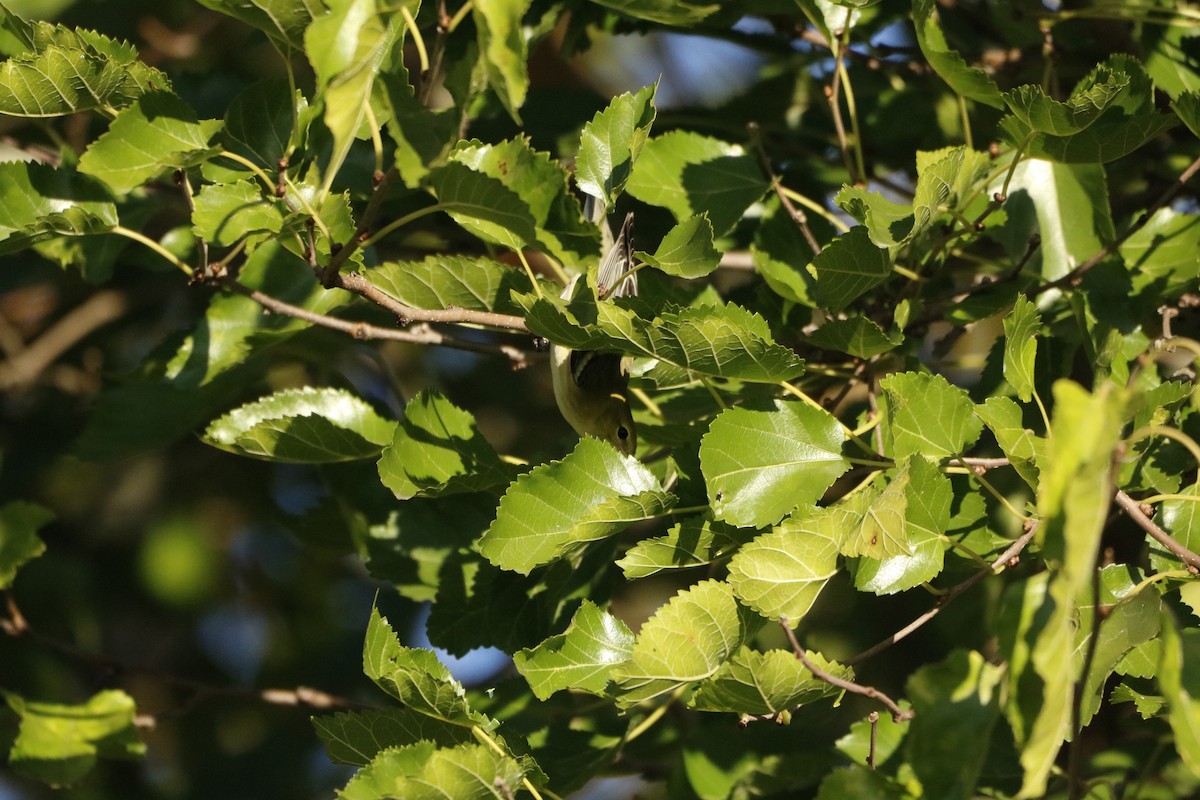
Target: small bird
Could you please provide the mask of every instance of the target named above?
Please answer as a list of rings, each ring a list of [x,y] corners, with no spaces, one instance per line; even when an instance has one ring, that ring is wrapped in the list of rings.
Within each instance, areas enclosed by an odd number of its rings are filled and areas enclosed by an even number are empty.
[[[605,440],[627,455],[634,455],[637,437],[628,397],[628,381],[632,358],[619,353],[574,350],[554,344],[551,352],[553,388],[558,407],[566,421],[581,435],[590,435]],[[607,249],[598,270],[597,283],[601,299],[632,296],[637,294],[637,278],[633,271],[632,214],[628,214],[614,242],[606,223],[600,219]],[[572,296],[578,276],[564,289],[563,298]]]

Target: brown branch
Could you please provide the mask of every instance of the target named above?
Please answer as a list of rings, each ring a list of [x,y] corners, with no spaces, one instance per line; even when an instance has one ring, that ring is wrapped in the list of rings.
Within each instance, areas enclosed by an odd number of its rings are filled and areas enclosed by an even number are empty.
[[[411,321],[468,324],[475,324],[527,333],[529,329],[523,317],[492,312],[453,308],[432,310],[415,308],[399,302],[374,286],[369,280],[359,273],[349,273],[334,277],[332,286],[344,289],[360,296],[392,313],[405,324]]]
[[[260,291],[251,289],[230,278],[219,279],[219,285],[249,298],[269,311],[305,321],[315,325],[346,333],[359,340],[381,340],[409,342],[419,344],[444,346],[467,351],[488,354],[499,354],[509,359],[515,370],[527,366],[532,355],[511,343],[490,344],[460,339],[440,332],[427,325],[422,325],[412,329],[387,328],[364,322],[352,321],[314,312],[285,302]]]
[[[758,156],[760,166],[771,182],[772,187],[782,206],[800,229],[814,256],[820,253],[822,249],[818,243],[809,226],[807,216],[803,210],[795,206],[785,194],[780,179],[773,169],[763,146],[759,127],[756,122],[751,122],[746,125],[751,141]]]
[[[1139,218],[1120,236],[1084,262],[1056,280],[1044,284],[1032,290],[1029,295],[1031,299],[1047,291],[1069,285],[1076,286],[1081,282],[1083,274],[1114,252],[1134,234],[1145,226],[1156,212],[1168,204],[1190,179],[1200,172],[1200,158],[1198,156]]]
[[[48,368],[54,360],[95,330],[121,317],[130,308],[130,299],[123,293],[113,290],[104,290],[91,295],[88,299],[68,313],[27,347],[0,365],[0,391],[32,384],[44,370]]]
[[[903,639],[927,623],[940,613],[944,607],[984,578],[997,573],[1003,568],[1015,566],[1020,554],[1032,539],[1036,531],[1037,522],[1033,521],[1027,524],[1026,529],[991,565],[977,572],[939,597],[933,608],[921,615],[889,637],[844,662],[848,665],[856,664],[873,656]]]
[[[1193,552],[1181,544],[1168,533],[1156,524],[1143,510],[1140,504],[1123,491],[1119,490],[1114,495],[1115,502],[1124,509],[1131,519],[1148,533],[1165,548],[1181,560],[1193,574],[1200,573],[1200,555]]]
[[[341,268],[348,259],[357,249],[368,233],[380,209],[392,182],[399,176],[397,168],[393,167],[383,173],[375,175],[375,185],[367,205],[360,219],[354,235],[349,242],[341,243],[341,247],[333,253],[330,260],[320,275],[323,284],[329,287],[335,284]]]
[[[258,689],[250,687],[216,686],[182,676],[141,665],[128,663],[80,648],[75,645],[44,634],[32,627],[19,609],[11,592],[5,592],[7,616],[0,618],[0,631],[15,639],[24,638],[96,672],[108,675],[140,675],[186,691],[191,695],[187,703],[189,707],[204,700],[224,697],[246,700],[271,705],[291,706],[308,710],[346,710],[371,708],[366,705],[310,687],[300,686],[285,689],[277,688]]]
[[[878,689],[841,678],[822,669],[808,658],[786,618],[781,618],[780,623],[792,647],[796,658],[817,678],[841,689],[879,701],[890,710],[896,723],[913,718],[913,711],[900,708],[890,697]]]

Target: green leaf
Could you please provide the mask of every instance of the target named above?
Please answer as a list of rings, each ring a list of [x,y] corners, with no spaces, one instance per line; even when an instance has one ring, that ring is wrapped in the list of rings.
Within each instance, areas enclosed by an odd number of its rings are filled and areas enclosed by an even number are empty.
[[[1034,131],[1059,136],[1066,136],[1078,133],[1096,121],[1115,99],[1130,84],[1129,75],[1104,69],[1091,85],[1080,84],[1065,102],[1056,101],[1049,97],[1040,86],[1028,84],[1017,87],[1003,94],[1005,103],[1014,115]]]
[[[1090,588],[1096,555],[1111,496],[1111,466],[1120,435],[1121,401],[1112,384],[1103,384],[1095,395],[1066,379],[1054,383],[1054,412],[1038,489],[1038,510],[1043,522],[1039,530],[1051,576],[1048,592],[1054,607],[1032,650],[1032,663],[1043,684],[1036,715],[1021,749],[1021,762],[1024,772],[1021,797],[1041,796],[1061,744],[1069,734],[1076,673],[1073,656],[1076,621],[1076,599]]]
[[[310,112],[307,101],[301,92],[292,90],[286,81],[281,79],[265,79],[253,83],[233,98],[225,114],[224,126],[218,137],[231,151],[251,160],[267,170],[276,170],[280,159],[287,155],[295,138],[302,137]],[[294,130],[299,123],[301,130]]]
[[[486,0],[474,5],[472,15],[476,26],[478,41],[489,83],[514,121],[521,123],[519,111],[525,100],[529,85],[527,44],[522,26],[522,19],[531,6],[531,0]]]
[[[713,246],[713,229],[705,213],[684,220],[670,230],[663,238],[654,255],[639,251],[636,255],[643,262],[673,276],[685,278],[697,278],[706,276],[716,269],[721,259],[721,253]]]
[[[450,725],[406,708],[389,708],[342,712],[312,717],[312,722],[332,761],[339,763],[364,766],[382,751],[423,741],[431,742],[440,748],[476,742],[469,729],[456,725]]]
[[[591,0],[597,4],[629,16],[662,24],[684,27],[690,27],[720,9],[720,4],[698,5],[680,0]]]
[[[823,305],[835,313],[843,310],[858,297],[880,284],[890,275],[891,262],[887,250],[873,244],[866,228],[859,225],[830,242],[813,260],[816,276],[816,288]]]
[[[750,250],[755,269],[763,278],[769,288],[783,299],[809,307],[817,306],[815,279],[807,268],[816,254],[791,216],[776,199],[764,201],[766,212],[755,233],[755,239]],[[810,227],[820,231],[821,242],[825,237],[818,220],[814,218],[810,222]]]
[[[540,248],[568,266],[579,267],[598,258],[600,249],[600,231],[591,222],[583,220],[579,203],[568,187],[568,176],[564,169],[547,154],[533,149],[524,137],[495,144],[484,144],[474,140],[460,143],[451,154],[450,159],[500,182],[524,202],[536,225],[536,242]]]
[[[744,542],[745,537],[736,529],[722,523],[699,517],[691,517],[672,527],[665,536],[644,539],[626,551],[623,557],[615,563],[622,569],[627,580],[647,577],[663,571],[684,569],[709,564],[731,553]]]
[[[747,208],[762,197],[769,185],[755,159],[740,146],[687,131],[674,131],[647,141],[635,165],[627,187],[629,193],[643,202],[668,208],[679,221],[706,212],[717,236],[724,235],[740,219]]]
[[[853,186],[844,186],[835,197],[836,204],[863,226],[870,237],[871,242],[878,247],[885,248],[897,246],[909,239],[914,229],[913,206],[892,201],[880,193]]]
[[[534,648],[521,650],[514,654],[514,664],[539,699],[545,700],[555,692],[568,688],[601,695],[609,682],[612,669],[630,658],[635,638],[626,625],[588,600],[584,600],[565,632],[549,638]]]
[[[448,723],[469,728],[476,725],[490,732],[498,723],[471,709],[462,686],[439,660],[432,650],[402,647],[388,621],[373,607],[364,642],[363,661],[365,674],[382,689],[414,712]]]
[[[1172,730],[1175,749],[1194,775],[1200,776],[1200,698],[1195,697],[1196,687],[1200,685],[1200,631],[1193,628],[1180,631],[1175,620],[1168,610],[1162,612],[1162,653],[1158,673],[1158,684],[1167,703],[1167,718]]]
[[[436,391],[423,391],[410,400],[396,429],[391,444],[385,448],[378,464],[381,481],[400,499],[407,500],[417,496],[433,497],[470,492],[491,491],[508,483],[514,477],[515,469],[503,463],[493,448],[481,435],[471,414],[455,406]]]
[[[1075,649],[1081,677],[1085,663],[1088,667],[1087,675],[1081,678],[1079,718],[1081,726],[1088,725],[1101,706],[1106,683],[1125,655],[1138,646],[1155,639],[1160,631],[1161,604],[1159,594],[1142,585],[1143,576],[1139,570],[1128,565],[1114,564],[1101,568],[1097,577],[1100,587],[1099,610],[1093,600],[1093,591],[1090,587],[1077,602],[1079,614]],[[1093,630],[1097,627],[1096,614],[1101,615],[1093,642]]]
[[[729,583],[738,597],[766,618],[776,620],[784,618],[793,626],[806,614],[827,582],[837,571],[837,560],[841,535],[838,524],[842,519],[841,515],[827,510],[810,517],[785,520],[768,533],[760,535],[739,550],[729,564]]]
[[[250,233],[277,233],[283,228],[284,214],[277,203],[264,197],[257,182],[248,180],[206,186],[195,198],[195,210],[192,217],[193,229],[197,235],[218,246],[231,246]]]
[[[904,542],[906,551],[882,557],[865,556],[859,559],[853,570],[856,589],[882,595],[908,590],[931,580],[943,571],[945,547],[945,533],[950,524],[950,510],[953,494],[949,479],[939,471],[935,462],[914,455],[905,464],[909,480],[900,486],[904,494],[903,513],[903,532],[898,538]]]
[[[480,744],[434,749],[429,743],[423,742],[412,746],[384,750],[367,766],[358,772],[339,793],[340,800],[379,800],[383,798],[404,798],[408,800],[505,800],[515,796],[521,785],[523,770],[516,760]]]
[[[899,333],[886,333],[874,322],[864,317],[854,316],[844,319],[835,319],[827,322],[807,336],[808,342],[814,346],[846,353],[859,358],[867,359],[891,350],[898,346],[903,340],[903,335]]]
[[[394,424],[380,418],[367,403],[346,391],[338,389],[305,387],[280,391],[227,413],[210,424],[202,437],[206,443],[229,452],[269,460],[302,463],[326,463],[376,457],[392,439]]]
[[[594,288],[581,285],[569,304],[558,298],[517,295],[513,299],[523,307],[530,330],[559,344],[577,349],[605,349],[655,359],[659,362],[646,376],[660,386],[679,385],[705,376],[774,384],[798,376],[803,370],[803,360],[788,348],[774,342],[763,318],[738,305],[702,306],[667,311],[650,321],[612,302],[595,302]]]
[[[45,544],[37,535],[37,530],[56,517],[49,509],[23,501],[12,501],[0,508],[0,589],[6,589],[11,585],[18,570],[25,563],[41,555],[45,550]]]
[[[1178,96],[1171,104],[1171,108],[1195,136],[1200,137],[1200,91],[1192,90]]]
[[[1108,189],[1103,169],[1095,164],[1061,164],[1037,158],[1025,158],[1014,170],[1005,207],[1007,217],[1003,227],[996,234],[1013,258],[1018,258],[1027,251],[1030,235],[1040,235],[1040,245],[1026,269],[1048,281],[1060,278],[1091,257],[1116,237],[1108,204]]]
[[[517,250],[537,241],[536,222],[527,203],[501,182],[457,162],[452,162],[430,171],[428,180],[440,204],[455,221],[480,238]]]
[[[842,554],[850,557],[863,556],[873,559],[885,559],[912,555],[911,546],[907,539],[905,516],[907,509],[907,490],[910,477],[911,458],[906,461],[882,490],[862,491],[840,507],[854,514],[857,518],[855,522],[847,531],[841,545]]]
[[[470,55],[461,62],[452,62],[447,69],[445,84],[456,101],[453,105],[434,111],[421,102],[402,65],[395,65],[380,76],[386,91],[391,113],[387,126],[391,139],[396,145],[393,157],[395,165],[407,186],[414,187],[426,176],[432,164],[442,162],[453,144],[457,141],[464,116],[463,102],[467,99],[457,90],[458,72],[469,71],[478,54],[472,46]]]
[[[1178,494],[1182,497],[1164,500],[1158,508],[1157,519],[1161,526],[1180,544],[1193,552],[1200,550],[1200,501],[1187,499],[1200,497],[1200,483],[1183,488]],[[1151,567],[1158,572],[1187,568],[1178,556],[1169,551],[1156,541],[1150,541],[1149,546],[1149,555]]]
[[[604,201],[606,209],[611,209],[621,193],[646,142],[656,114],[653,98],[658,87],[656,83],[632,93],[626,93],[614,98],[605,109],[599,112],[584,126],[576,159],[575,179],[581,191]]]
[[[375,81],[397,36],[397,26],[403,24],[401,14],[390,15],[386,26],[378,13],[375,0],[328,0],[329,12],[315,17],[304,33],[304,47],[317,78],[317,101],[323,101],[325,124],[333,138],[333,151],[326,169],[326,188],[330,184],[344,162],[355,139],[368,117]]]
[[[1013,309],[1005,318],[1003,323],[1005,336],[1004,357],[1004,376],[1023,402],[1030,402],[1034,389],[1034,370],[1037,348],[1037,337],[1041,327],[1041,319],[1035,304],[1020,293]]]
[[[18,773],[57,787],[73,785],[83,779],[92,769],[100,758],[129,759],[141,757],[146,752],[134,725],[135,703],[125,692],[117,690],[107,690],[94,695],[84,704],[64,705],[29,701],[13,693],[1,691],[9,707],[20,719],[19,732],[8,756],[9,765]]]
[[[1119,250],[1129,272],[1136,292],[1151,291],[1155,296],[1172,295],[1195,286],[1200,276],[1200,215],[1179,213],[1170,208],[1162,208],[1120,245]]]
[[[955,650],[941,662],[922,667],[907,681],[907,695],[912,701],[914,713],[907,740],[907,756],[927,796],[949,800],[966,800],[976,796],[975,789],[988,753],[988,742],[997,719],[1005,674],[1004,667],[989,664],[978,652]]]
[[[744,646],[733,658],[721,666],[715,674],[699,685],[689,702],[690,706],[700,711],[725,712],[763,716],[804,705],[829,697],[838,697],[842,690],[823,679],[818,679],[790,651],[776,650],[759,652]],[[807,651],[806,656],[821,669],[845,680],[853,680],[853,669],[828,661],[818,653]]]
[[[760,527],[776,523],[795,508],[815,503],[850,465],[840,453],[846,435],[834,417],[827,412],[799,402],[776,401],[773,410],[759,411],[739,407],[724,410],[712,423],[700,446],[700,460],[715,518],[737,526]]]
[[[615,668],[612,673],[619,692],[615,701],[621,708],[630,708],[641,702],[672,691],[681,686],[708,678],[747,642],[761,625],[761,621],[736,601],[728,584],[713,580],[706,580],[678,593],[642,626],[629,661]]]
[[[960,54],[950,48],[934,13],[936,6],[935,0],[915,0],[913,4],[913,20],[919,47],[932,68],[957,94],[996,108],[1002,108],[1004,103],[1002,95],[994,82],[983,70],[968,66]]]
[[[198,0],[202,5],[232,17],[263,31],[285,57],[289,57],[295,52],[304,48],[304,33],[314,18],[326,12],[320,0]]]
[[[420,261],[388,261],[363,273],[372,285],[397,301],[414,308],[440,310],[453,308],[514,314],[521,314],[521,308],[511,301],[511,293],[529,291],[531,287],[524,273],[490,258],[449,255],[431,255]]]
[[[843,800],[848,797],[857,800],[902,800],[911,796],[882,773],[864,766],[855,765],[836,769],[824,776],[815,800]]]
[[[935,459],[964,453],[982,432],[982,425],[973,413],[974,407],[965,391],[948,383],[943,376],[909,372],[891,374],[879,383],[888,396],[888,415],[893,443],[893,457],[899,461],[912,454],[919,454]]]
[[[190,166],[207,159],[215,151],[209,148],[209,141],[222,124],[214,120],[198,121],[194,109],[170,92],[152,92],[142,96],[133,104],[120,112],[103,135],[90,145],[79,161],[79,171],[99,178],[118,193],[126,193],[158,176],[165,170]]]
[[[1159,695],[1151,695],[1140,692],[1127,684],[1121,683],[1114,688],[1110,696],[1111,703],[1133,702],[1141,719],[1150,719],[1160,714],[1166,705],[1166,699]]]
[[[0,64],[0,114],[25,117],[54,117],[97,108],[122,108],[144,92],[155,89],[170,89],[170,82],[164,74],[139,60],[136,48],[125,42],[119,42],[89,30],[72,30],[46,22],[25,22],[0,4],[0,20],[12,31],[18,31],[24,51]]]
[[[850,726],[850,732],[837,740],[836,745],[838,750],[859,765],[867,766],[869,756],[873,755],[877,766],[883,764],[894,754],[906,737],[911,724],[911,719],[905,719],[898,722],[890,715],[880,715],[874,722],[869,718],[861,719]],[[904,710],[909,710],[912,706],[906,701],[901,701],[897,704]]]
[[[661,515],[674,504],[673,496],[663,491],[654,476],[635,458],[623,455],[610,445],[592,437],[583,437],[572,452],[562,460],[540,465],[516,480],[501,499],[495,521],[479,542],[479,551],[494,564],[503,569],[527,574],[536,567],[551,562],[580,545],[608,537],[636,521]]]
[[[1042,453],[1045,441],[1022,424],[1022,409],[1015,401],[1005,397],[990,397],[984,404],[975,406],[975,413],[993,433],[1001,449],[1013,467],[1032,489],[1036,489],[1038,482],[1037,458]]]
[[[309,327],[309,323],[289,316],[269,313],[251,298],[230,292],[221,292],[212,297],[203,316],[164,366],[162,377],[177,389],[188,389],[204,386],[244,364],[254,353],[285,340]],[[239,268],[238,280],[243,285],[299,307],[318,313],[326,313],[342,301],[335,294],[325,290],[304,262],[274,241],[267,241],[255,249]]]
[[[112,229],[118,223],[116,209],[107,190],[97,181],[64,168],[56,169],[48,165],[26,162],[0,162],[0,253],[15,252],[58,236],[75,236],[103,233]]]
[[[1095,121],[1078,131],[1064,136],[1036,132],[1026,146],[1030,155],[1070,163],[1107,163],[1127,155],[1176,124],[1175,116],[1157,112],[1153,100],[1154,86],[1138,60],[1126,54],[1116,54],[1097,66],[1077,86],[1072,96],[1077,97],[1117,80],[1124,80],[1123,90],[1109,97],[1109,105]],[[1007,117],[1000,123],[1003,136],[1014,142],[1024,142],[1032,131],[1029,124],[1016,117]]]

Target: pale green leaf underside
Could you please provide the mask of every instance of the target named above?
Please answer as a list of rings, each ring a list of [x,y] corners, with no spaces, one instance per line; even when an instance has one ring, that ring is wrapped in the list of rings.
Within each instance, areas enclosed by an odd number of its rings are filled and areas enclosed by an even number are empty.
[[[824,680],[816,678],[790,651],[774,650],[763,652],[743,648],[714,675],[700,684],[689,703],[695,710],[757,715],[769,715],[841,694],[841,690]],[[823,670],[845,680],[853,680],[853,672],[850,668],[828,661],[817,652],[806,652],[807,658]]]

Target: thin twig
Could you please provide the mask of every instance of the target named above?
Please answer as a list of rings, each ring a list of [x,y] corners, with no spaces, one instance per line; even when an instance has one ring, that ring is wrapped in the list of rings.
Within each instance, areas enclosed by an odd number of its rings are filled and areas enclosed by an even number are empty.
[[[821,252],[821,248],[811,230],[809,226],[807,216],[803,210],[794,205],[784,192],[780,179],[774,171],[764,148],[759,127],[756,122],[749,122],[747,126],[751,141],[756,152],[762,169],[771,182],[772,188],[783,207],[800,229],[814,256]]]
[[[502,355],[511,361],[516,370],[527,365],[531,357],[529,353],[511,344],[488,344],[456,338],[442,333],[427,325],[411,329],[387,328],[360,321],[351,321],[318,313],[290,304],[257,290],[253,290],[234,280],[226,278],[220,281],[221,286],[247,297],[272,312],[302,320],[312,324],[346,333],[359,340],[385,340],[444,346],[473,352]]]
[[[1165,548],[1180,559],[1194,575],[1200,572],[1200,555],[1193,552],[1181,544],[1168,533],[1156,524],[1142,509],[1139,503],[1128,496],[1124,491],[1118,490],[1114,496],[1116,503],[1122,507],[1134,522],[1140,526]]]
[[[1069,285],[1078,285],[1084,273],[1114,252],[1134,234],[1143,228],[1155,214],[1159,210],[1168,204],[1190,179],[1200,172],[1200,157],[1197,157],[1180,175],[1138,219],[1125,232],[1088,259],[1061,277],[1031,290],[1029,295],[1031,299],[1047,291]]]
[[[879,701],[891,712],[896,723],[913,718],[913,711],[902,709],[887,695],[878,689],[841,678],[824,670],[809,659],[786,618],[781,618],[780,623],[793,649],[794,655],[815,677],[841,689]]]
[[[1015,566],[1019,555],[1032,539],[1037,527],[1037,520],[1030,522],[1021,536],[1014,540],[1010,546],[986,568],[980,570],[962,582],[952,587],[943,595],[938,598],[933,608],[918,617],[895,633],[868,649],[843,662],[848,665],[856,664],[873,656],[903,639],[927,623],[940,613],[943,608],[984,578],[997,573],[1003,568]]]
[[[418,309],[399,302],[377,288],[365,277],[357,272],[335,276],[331,285],[354,293],[372,302],[393,314],[404,323],[411,321],[474,324],[526,333],[530,332],[523,317],[492,312],[457,308],[437,309]]]
[[[29,385],[59,356],[97,329],[121,317],[130,307],[129,296],[115,290],[104,290],[94,294],[67,314],[26,348],[5,362],[0,363],[0,390]]]
[[[188,706],[204,700],[223,697],[241,699],[271,705],[291,706],[310,710],[349,709],[365,709],[369,706],[310,687],[300,686],[285,689],[275,688],[258,689],[251,687],[217,686],[145,666],[125,662],[80,648],[75,645],[44,634],[32,627],[20,611],[11,592],[5,592],[7,616],[0,618],[0,631],[13,638],[25,638],[70,660],[85,666],[96,672],[114,676],[136,674],[188,691],[191,695]]]

